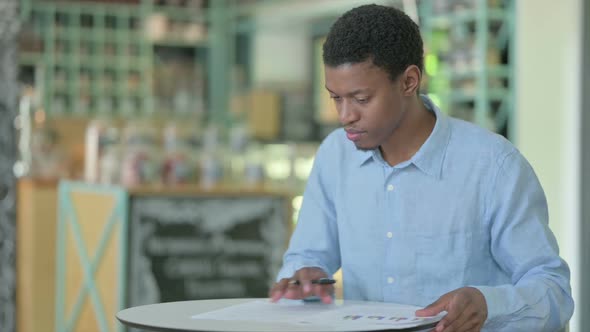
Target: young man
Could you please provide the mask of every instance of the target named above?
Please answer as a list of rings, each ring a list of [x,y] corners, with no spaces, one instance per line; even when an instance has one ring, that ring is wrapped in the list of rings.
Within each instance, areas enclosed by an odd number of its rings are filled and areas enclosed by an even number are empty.
[[[568,265],[559,257],[556,241],[548,226],[548,213],[544,193],[531,167],[515,147],[502,137],[468,123],[445,116],[426,96],[419,95],[423,63],[423,46],[418,26],[400,10],[374,5],[357,7],[343,15],[333,26],[324,45],[326,88],[335,102],[343,128],[331,133],[320,146],[305,192],[298,222],[276,283],[269,293],[274,302],[283,297],[294,299],[315,295],[327,303],[331,302],[332,285],[311,284],[311,280],[330,276],[342,267],[345,299],[393,302],[427,306],[416,315],[428,316],[447,311],[446,317],[436,326],[436,331],[555,331],[565,326],[573,312]],[[288,281],[300,280],[300,285]]]

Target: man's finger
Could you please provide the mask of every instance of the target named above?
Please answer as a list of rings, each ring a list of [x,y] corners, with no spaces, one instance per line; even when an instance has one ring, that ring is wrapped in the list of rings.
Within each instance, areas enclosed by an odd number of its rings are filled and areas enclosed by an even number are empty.
[[[302,280],[302,289],[304,297],[307,297],[312,295],[313,287],[311,286],[313,286],[310,279],[304,279],[306,280]]]
[[[334,287],[331,285],[315,285],[314,289],[314,293],[318,296],[319,296],[322,302],[328,304],[332,303],[332,295],[334,292]]]
[[[308,295],[305,295],[303,289],[303,285],[301,284],[296,284],[289,281],[291,281],[290,279],[287,283],[286,291],[284,295],[285,298],[290,299],[302,299],[306,297]]]
[[[448,300],[443,296],[436,301],[424,308],[416,311],[415,314],[417,317],[434,316],[445,310],[446,310]]]
[[[451,312],[444,318],[442,322],[445,329],[439,329],[439,326],[437,324],[437,331],[448,332],[468,331],[467,326],[463,327],[469,320],[473,318],[474,312],[468,308],[462,309],[464,308],[456,308]],[[457,317],[453,319],[453,316]],[[452,316],[450,314],[455,314]]]
[[[297,278],[300,284],[300,290],[301,288],[303,294],[302,295],[303,297],[307,297],[311,295],[312,291],[312,286],[311,281],[313,278],[313,274],[312,276],[313,269],[309,269],[305,268],[300,270],[296,273],[296,278]]]
[[[288,279],[282,279],[272,287],[271,291],[269,293],[270,298],[272,302],[276,302],[281,299],[284,295],[286,291],[288,284]]]
[[[322,269],[314,267],[307,268],[303,268],[299,270],[289,279],[282,279],[279,283],[275,284],[269,294],[271,301],[275,302],[279,300],[281,297],[289,299],[302,299],[313,295],[320,296],[319,290],[315,290],[312,283],[313,279],[327,278],[327,274]],[[324,302],[332,300],[328,299],[329,295],[327,295],[322,298]],[[327,288],[332,290],[332,287]]]
[[[322,269],[315,267],[310,268],[305,268],[301,269],[296,272],[295,277],[299,281],[301,288],[303,297],[307,297],[313,295],[320,295],[316,293],[311,280],[323,278],[327,277],[326,273]]]
[[[471,301],[465,300],[465,298],[458,296],[453,296],[450,301],[448,305],[448,314],[438,323],[436,328],[437,332],[442,331],[457,331],[455,330],[466,322],[475,312],[471,306]]]
[[[480,331],[485,321],[485,319],[483,315],[475,310],[475,308],[469,308],[472,310],[466,310],[467,315],[468,317],[466,321],[460,326],[455,330],[461,332]]]

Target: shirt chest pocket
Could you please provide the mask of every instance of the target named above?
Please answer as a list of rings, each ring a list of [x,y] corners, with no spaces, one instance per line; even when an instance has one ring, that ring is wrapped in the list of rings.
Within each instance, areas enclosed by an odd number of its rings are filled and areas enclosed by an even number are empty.
[[[467,230],[462,232],[442,233],[421,233],[416,235],[416,277],[419,291],[432,302],[442,295],[458,288],[466,286],[471,282],[472,269],[481,269],[481,257],[484,257],[485,243],[480,235]]]

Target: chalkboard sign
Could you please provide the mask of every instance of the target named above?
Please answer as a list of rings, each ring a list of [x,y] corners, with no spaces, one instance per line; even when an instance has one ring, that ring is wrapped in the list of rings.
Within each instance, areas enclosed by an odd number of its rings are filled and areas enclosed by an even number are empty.
[[[281,264],[282,255],[287,244],[288,222],[286,198],[277,196],[209,197],[172,197],[132,196],[130,210],[128,296],[130,306],[162,302],[218,298],[265,297],[272,282]]]

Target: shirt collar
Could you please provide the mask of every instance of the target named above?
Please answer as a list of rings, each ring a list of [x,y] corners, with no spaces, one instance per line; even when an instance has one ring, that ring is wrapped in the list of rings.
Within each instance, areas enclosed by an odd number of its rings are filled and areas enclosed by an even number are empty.
[[[378,153],[378,149],[370,150],[361,150],[357,149],[356,152],[358,158],[359,166],[363,165],[368,161],[373,158],[376,158],[376,153]]]
[[[411,158],[411,162],[424,172],[438,179],[442,176],[442,168],[451,132],[450,128],[449,119],[427,96],[421,94],[421,97],[427,109],[428,109],[434,113],[436,117],[435,125],[430,135],[415,155]]]
[[[449,118],[444,114],[440,110],[426,95],[420,95],[427,109],[434,113],[436,117],[435,125],[430,135],[415,155],[411,158],[409,162],[414,164],[418,168],[425,173],[433,176],[438,179],[441,177],[443,163],[450,136]],[[370,159],[379,160],[379,149],[372,150],[356,150],[360,167]]]

